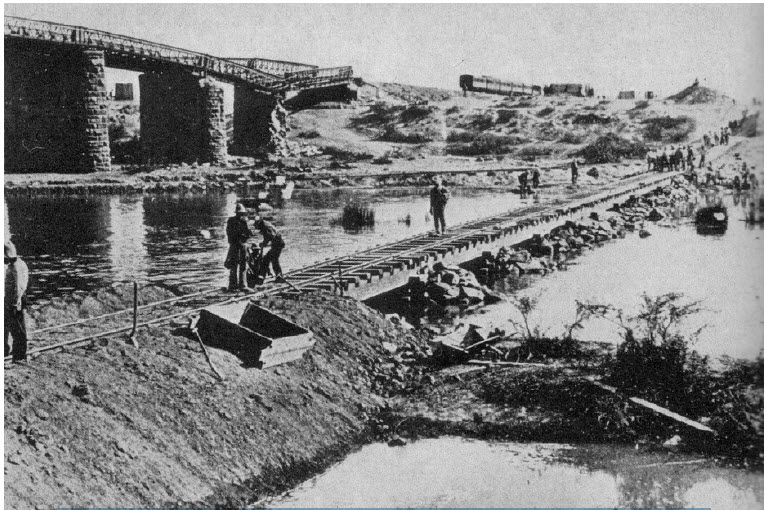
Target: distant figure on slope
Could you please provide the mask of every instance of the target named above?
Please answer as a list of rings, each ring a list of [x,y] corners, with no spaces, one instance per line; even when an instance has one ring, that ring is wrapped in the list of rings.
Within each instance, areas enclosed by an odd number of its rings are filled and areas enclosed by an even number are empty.
[[[226,226],[227,238],[230,246],[224,266],[230,270],[229,287],[230,291],[247,289],[246,281],[247,261],[248,256],[246,242],[252,235],[245,218],[247,211],[243,204],[236,204],[235,216],[229,218]]]
[[[700,153],[699,169],[704,167],[706,160],[706,150],[705,146],[701,146]]]
[[[281,281],[283,278],[282,269],[279,260],[281,253],[285,246],[285,243],[281,235],[272,224],[259,217],[255,222],[255,226],[263,236],[263,240],[260,245],[262,249],[268,246],[272,247],[264,256],[261,268],[261,273],[257,281],[259,284],[263,282],[268,272],[270,264],[277,281]]]
[[[518,177],[518,179],[520,190],[520,195],[523,199],[527,197],[528,183],[528,174],[527,170],[523,170]]]
[[[450,192],[444,186],[440,177],[435,177],[433,186],[430,193],[430,212],[434,217],[434,223],[436,234],[444,234],[446,228],[445,215],[445,209],[450,197]]]
[[[540,186],[540,171],[537,167],[533,169],[532,176],[532,186],[535,190],[536,189]]]
[[[29,271],[26,263],[17,256],[15,245],[10,240],[5,242],[4,248],[5,284],[4,333],[5,337],[4,346],[4,356],[12,355],[12,362],[19,363],[27,360],[27,336],[25,319],[26,295],[29,279]],[[13,347],[9,343],[9,336],[13,336]]]
[[[579,173],[578,168],[577,160],[575,158],[571,163],[570,167],[571,171],[571,180],[573,185],[576,185]]]

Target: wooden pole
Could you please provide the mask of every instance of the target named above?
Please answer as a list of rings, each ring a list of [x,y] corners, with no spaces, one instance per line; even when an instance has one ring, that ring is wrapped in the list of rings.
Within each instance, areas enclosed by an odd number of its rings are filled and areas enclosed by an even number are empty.
[[[344,292],[342,274],[342,268],[341,263],[339,260],[338,267],[338,283],[340,291],[340,295],[343,297],[344,296]]]
[[[209,365],[218,378],[222,381],[224,380],[223,375],[218,371],[214,365],[204,344],[200,336],[197,328],[196,327],[191,330],[197,339],[202,349],[206,359]]]
[[[130,341],[134,347],[138,348],[136,337],[137,329],[138,303],[138,285],[135,280],[133,283],[133,323],[131,332],[129,336]]]

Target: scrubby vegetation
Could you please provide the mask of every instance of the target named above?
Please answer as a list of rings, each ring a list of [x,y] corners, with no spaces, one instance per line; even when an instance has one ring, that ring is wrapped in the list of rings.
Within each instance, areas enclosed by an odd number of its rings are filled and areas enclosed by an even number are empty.
[[[447,154],[462,156],[474,156],[488,154],[507,154],[513,152],[516,146],[529,142],[528,140],[522,137],[511,135],[496,135],[488,133],[475,134],[468,132],[451,132],[448,136],[447,141],[449,145],[446,149]]]
[[[696,123],[695,119],[685,116],[679,117],[656,117],[647,119],[643,121],[645,138],[652,141],[673,143],[685,141],[691,133],[695,131],[696,127]]]
[[[298,137],[306,139],[313,139],[321,137],[320,133],[318,131],[314,130],[309,130],[311,131],[303,131],[297,134]]]
[[[625,158],[633,159],[640,158],[644,158],[648,150],[646,146],[640,142],[627,140],[613,133],[609,133],[601,136],[595,141],[573,154],[576,156],[584,158],[585,162],[591,164],[620,162]]]
[[[357,230],[371,227],[375,225],[375,210],[369,205],[357,202],[352,202],[345,205],[341,217],[332,223],[340,225],[345,229],[352,230]]]
[[[553,107],[549,106],[540,110],[537,114],[538,117],[545,117],[554,112],[555,110]]]
[[[423,133],[406,133],[392,126],[388,126],[378,138],[378,140],[396,143],[418,144],[425,143],[432,141],[434,138]]]
[[[575,124],[588,125],[596,124],[600,124],[604,125],[613,122],[615,119],[605,116],[590,113],[583,115],[576,115],[571,123]]]

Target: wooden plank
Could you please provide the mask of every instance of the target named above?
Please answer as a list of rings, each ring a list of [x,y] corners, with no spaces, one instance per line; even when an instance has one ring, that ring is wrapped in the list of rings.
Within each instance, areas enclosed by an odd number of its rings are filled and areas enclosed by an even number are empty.
[[[628,400],[635,404],[672,419],[678,422],[689,426],[700,431],[715,434],[714,430],[702,424],[655,404],[643,399],[635,397],[629,397]],[[617,395],[618,391],[617,388],[613,387],[592,379],[586,378],[587,381],[602,389]]]

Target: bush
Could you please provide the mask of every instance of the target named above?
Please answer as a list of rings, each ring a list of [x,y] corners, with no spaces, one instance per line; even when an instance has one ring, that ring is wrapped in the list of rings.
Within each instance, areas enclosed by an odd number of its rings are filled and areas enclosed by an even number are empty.
[[[670,142],[675,143],[687,140],[688,135],[695,131],[696,127],[696,123],[695,119],[685,116],[673,118],[668,117],[656,117],[648,119],[642,122],[645,126],[644,131],[645,138],[652,141],[661,142]]]
[[[396,143],[420,144],[432,141],[432,138],[422,133],[405,133],[391,126],[386,128],[383,134],[378,137],[378,140]]]
[[[457,106],[453,106],[448,109],[447,109],[445,113],[448,115],[450,115],[455,114],[460,112],[460,108]]]
[[[642,398],[698,421],[707,421],[718,434],[708,447],[714,447],[723,453],[762,463],[763,441],[763,379],[764,361],[762,357],[754,361],[723,359],[724,369],[718,372],[710,368],[708,360],[690,349],[689,345],[696,340],[699,330],[686,337],[681,334],[681,325],[687,317],[697,313],[700,309],[697,302],[684,302],[680,293],[671,293],[656,297],[643,295],[643,306],[638,316],[628,317],[609,306],[585,305],[592,316],[603,317],[620,324],[624,330],[624,339],[611,366],[609,381],[627,395]]]
[[[423,119],[423,118],[428,117],[431,112],[431,108],[417,105],[413,105],[407,107],[400,115],[400,122],[407,123]]]
[[[518,117],[518,113],[516,110],[508,109],[501,109],[497,110],[498,117],[497,122],[502,124],[506,124],[511,120]]]
[[[346,205],[340,218],[334,221],[333,224],[340,224],[344,229],[355,230],[372,227],[375,223],[375,213],[373,208],[368,205],[356,202],[353,202]]]
[[[465,131],[452,131],[448,134],[446,142],[451,143],[468,143],[472,142],[477,138],[477,134]]]
[[[539,111],[537,114],[538,117],[543,117],[547,116],[555,111],[554,107],[548,106]]]
[[[644,158],[648,150],[644,143],[630,141],[617,135],[609,132],[573,155],[584,158],[585,162],[589,164],[608,163],[616,163],[625,158],[633,159]]]
[[[312,131],[303,131],[297,134],[297,137],[308,139],[312,139],[321,137],[320,133],[315,130],[310,130]]]
[[[323,154],[328,155],[338,160],[353,161],[372,159],[373,155],[368,153],[351,151],[332,146],[326,146],[322,148]]]
[[[610,117],[590,113],[583,115],[576,115],[572,122],[574,124],[582,124],[586,125],[599,124],[608,124],[614,121],[614,119]]]
[[[469,156],[474,156],[488,154],[507,154],[513,152],[515,146],[520,144],[527,143],[527,139],[516,136],[508,136],[485,133],[477,135],[472,135],[468,133],[457,133],[453,132],[448,137],[449,144],[446,151],[449,155]],[[464,140],[471,136],[475,137],[467,143],[455,143],[454,141],[458,139]]]
[[[530,145],[522,148],[515,154],[521,158],[532,158],[551,155],[553,151],[552,147],[548,147],[536,145]]]
[[[564,132],[559,140],[561,143],[577,145],[582,143],[585,141],[585,137],[581,135],[578,135],[570,131]]]

